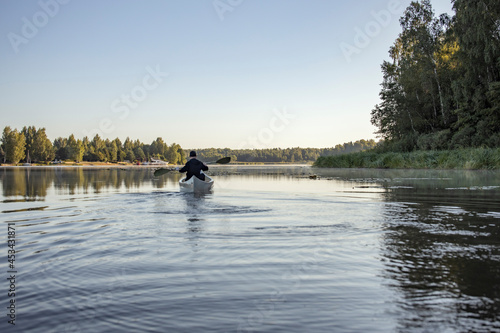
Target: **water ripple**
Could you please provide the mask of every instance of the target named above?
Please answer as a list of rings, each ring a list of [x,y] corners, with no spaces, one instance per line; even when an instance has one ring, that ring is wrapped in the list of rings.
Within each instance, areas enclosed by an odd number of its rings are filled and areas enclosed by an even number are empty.
[[[98,177],[129,177],[129,186],[113,185],[94,192],[80,173],[60,171],[57,186],[47,189],[47,196],[42,200],[6,196],[3,216],[15,224],[19,274],[19,322],[24,332],[239,332],[453,332],[458,331],[499,332],[500,312],[500,231],[497,190],[451,191],[442,189],[466,187],[462,176],[457,181],[449,179],[436,190],[436,182],[442,182],[445,175],[421,177],[400,171],[397,181],[385,174],[374,176],[364,175],[360,183],[352,183],[355,178],[312,181],[287,177],[235,175],[217,179],[221,185],[213,194],[198,196],[178,192],[177,179],[165,177],[162,182],[139,170],[120,173],[102,170],[97,174],[89,172],[93,186],[107,186]],[[0,269],[6,272],[6,261],[2,261]],[[354,195],[349,193],[354,186],[358,192]]]

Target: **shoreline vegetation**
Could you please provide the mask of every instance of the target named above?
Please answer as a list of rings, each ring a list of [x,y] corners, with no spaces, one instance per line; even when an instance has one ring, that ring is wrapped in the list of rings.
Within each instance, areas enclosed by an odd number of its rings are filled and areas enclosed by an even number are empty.
[[[470,148],[463,149],[436,151],[429,150],[425,151],[403,152],[378,152],[373,150],[341,155],[320,157],[313,165],[314,167],[327,168],[369,168],[392,169],[452,169],[475,170],[500,170],[500,148]]]
[[[22,164],[54,164],[59,165],[63,160],[66,164],[77,165],[86,163],[101,164],[141,164],[155,160],[167,162],[171,165],[183,165],[186,161],[186,157],[191,149],[183,149],[178,143],[167,144],[160,136],[150,144],[128,138],[123,142],[118,138],[112,140],[95,135],[92,139],[85,137],[79,140],[72,134],[67,138],[58,137],[53,142],[47,137],[45,128],[37,128],[33,126],[25,127],[20,131],[7,126],[3,130],[0,148],[0,163],[13,165]],[[303,148],[297,147],[289,148],[245,149],[214,148],[195,149],[200,159],[209,163],[224,157],[230,157],[232,162],[237,164],[302,163],[312,163],[320,156],[335,155],[366,150],[375,148],[377,144],[374,139],[343,143],[329,148]]]
[[[500,148],[470,148],[464,149],[436,151],[392,152],[380,152],[376,150],[371,150],[328,156],[321,156],[314,162],[309,161],[293,162],[231,162],[230,165],[237,166],[249,166],[290,165],[309,165],[320,168],[343,168],[380,169],[409,169],[464,170],[500,170]],[[33,163],[28,167],[47,167],[51,168],[62,167],[117,168],[151,168],[172,167],[178,164],[158,165],[147,165],[130,162],[91,162],[87,161],[77,162],[66,160],[59,164],[43,163]],[[21,163],[15,164],[1,163],[0,167],[26,167]]]
[[[371,123],[378,128],[377,133],[382,140],[377,148],[356,153],[318,158],[313,166],[335,168],[448,169],[481,170],[500,170],[500,47],[500,8],[497,0],[488,0],[477,2],[466,0],[453,0],[452,4],[455,15],[443,14],[437,17],[429,0],[411,1],[400,20],[401,32],[389,50],[390,60],[382,63],[383,80],[379,94],[381,101],[371,112]]]
[[[452,0],[453,16],[443,14],[436,16],[430,0],[411,1],[400,19],[401,31],[389,51],[390,60],[382,63],[381,67],[383,78],[379,95],[381,102],[371,111],[371,121],[383,143],[376,151],[387,153],[376,157],[370,153],[335,159],[337,164],[349,164],[347,160],[366,159],[370,161],[356,164],[377,164],[381,167],[405,167],[410,164],[418,167],[457,168],[497,168],[499,163],[495,161],[500,145],[500,8],[497,0],[472,1],[468,0]]]

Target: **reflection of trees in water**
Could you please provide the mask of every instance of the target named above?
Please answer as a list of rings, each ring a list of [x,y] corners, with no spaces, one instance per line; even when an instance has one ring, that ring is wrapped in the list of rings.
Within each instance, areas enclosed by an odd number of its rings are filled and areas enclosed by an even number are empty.
[[[489,331],[493,327],[500,328],[497,323],[500,318],[500,228],[498,217],[500,202],[499,191],[443,190],[430,186],[416,189],[393,189],[386,192],[385,224],[387,232],[383,240],[382,253],[385,263],[384,276],[390,280],[391,287],[396,289],[400,298],[398,305],[402,307],[400,322],[402,331],[423,328],[428,331],[442,331],[446,328],[452,328],[459,331]],[[467,182],[461,179],[457,182]]]
[[[47,194],[47,190],[52,184],[54,180],[54,173],[49,170],[37,170],[35,171],[29,168],[4,169],[4,168],[1,173],[0,179],[2,184],[3,195],[6,197],[21,196],[27,198],[45,197]]]
[[[4,196],[21,196],[28,198],[45,197],[49,188],[53,186],[58,194],[74,194],[80,191],[84,193],[99,193],[106,190],[123,188],[128,189],[138,188],[147,183],[156,188],[164,188],[169,184],[176,183],[183,175],[176,172],[172,172],[157,178],[153,178],[153,168],[97,168],[63,167],[56,167],[2,168],[0,175]],[[258,177],[267,176],[274,179],[284,176],[292,176],[301,175],[305,169],[300,167],[282,167],[278,168],[254,167],[240,167],[230,166],[226,168],[211,168],[210,174],[237,174],[241,176]]]
[[[92,192],[99,193],[106,190],[123,188],[128,189],[138,188],[145,184],[151,184],[156,188],[162,188],[173,182],[177,182],[181,175],[175,174],[169,175],[153,179],[152,170],[148,168],[126,169],[113,168],[109,169],[91,169],[62,167],[40,168],[30,167],[32,168],[3,168],[0,173],[0,180],[2,184],[3,194],[4,197],[10,197],[21,196],[27,198],[42,198],[46,196],[49,188],[53,186],[58,194],[74,194],[80,191],[84,193]]]

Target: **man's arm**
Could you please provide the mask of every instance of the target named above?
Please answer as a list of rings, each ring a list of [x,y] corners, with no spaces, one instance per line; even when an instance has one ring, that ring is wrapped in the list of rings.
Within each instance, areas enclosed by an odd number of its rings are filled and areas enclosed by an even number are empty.
[[[187,163],[180,169],[179,170],[180,173],[187,172],[188,170],[188,165]]]

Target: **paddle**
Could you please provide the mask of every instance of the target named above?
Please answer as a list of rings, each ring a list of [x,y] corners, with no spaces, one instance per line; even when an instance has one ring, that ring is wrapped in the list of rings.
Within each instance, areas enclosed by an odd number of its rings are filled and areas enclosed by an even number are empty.
[[[222,158],[216,161],[215,163],[220,164],[226,164],[230,162],[231,161],[231,157],[225,157],[223,158]]]
[[[154,171],[154,176],[157,177],[161,176],[171,171],[176,171],[176,169],[174,168],[166,169],[168,168],[160,168]],[[226,164],[230,162],[231,161],[231,157],[225,157],[215,161],[215,163],[220,164]]]
[[[160,169],[156,169],[154,172],[154,177],[158,177],[163,175],[171,171],[175,171],[175,169],[171,169],[161,168]]]

